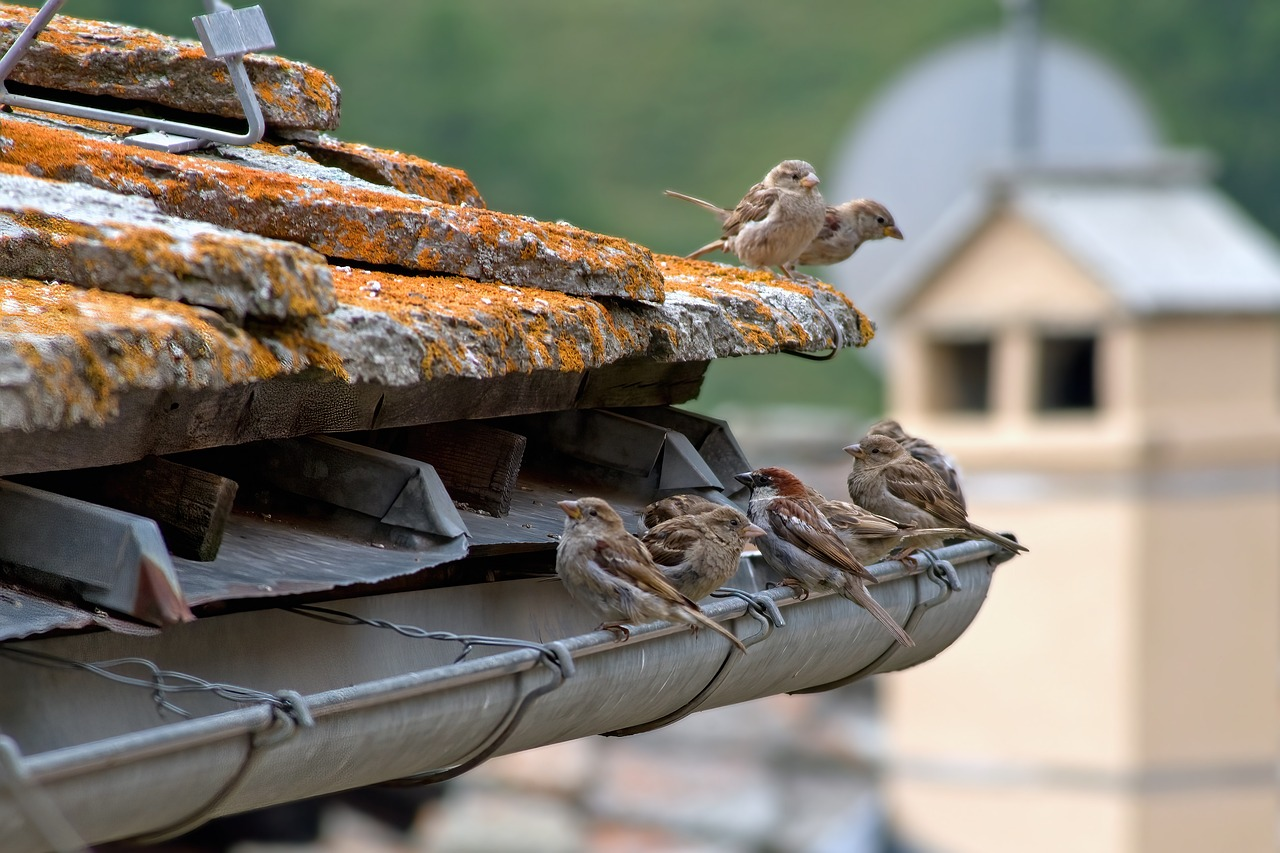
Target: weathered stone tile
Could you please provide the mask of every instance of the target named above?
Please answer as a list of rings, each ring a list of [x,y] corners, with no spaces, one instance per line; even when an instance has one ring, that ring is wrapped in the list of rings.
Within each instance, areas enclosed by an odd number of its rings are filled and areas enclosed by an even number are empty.
[[[442,204],[362,181],[341,171],[254,149],[229,149],[237,162],[206,155],[176,155],[150,151],[21,118],[0,125],[0,162],[54,180],[78,182],[152,199],[163,212],[309,246],[329,257],[367,264],[388,265],[584,295],[662,301],[664,280],[647,249],[622,239],[557,224],[475,208]]]
[[[187,112],[230,118],[244,118],[223,61],[207,58],[199,41],[177,39],[133,27],[56,15],[32,45],[9,78],[15,82],[43,88],[147,102]],[[330,75],[305,64],[270,55],[247,54],[245,64],[269,129],[282,128],[329,130],[339,125],[340,89]],[[0,53],[7,48],[35,14],[35,8],[0,3]]]
[[[150,201],[77,184],[56,182],[0,172],[0,275],[46,279],[140,296],[153,296],[216,309],[238,317],[279,320],[324,314],[337,307],[325,257],[302,246],[161,214]]]
[[[405,153],[337,140],[325,134],[291,133],[287,137],[291,144],[325,166],[335,167],[374,184],[385,185],[404,192],[449,204],[485,208],[485,202],[471,180],[463,170],[445,166]]]
[[[119,393],[130,389],[218,388],[274,375],[282,370],[279,360],[252,336],[208,310],[157,299],[142,299],[55,283],[0,279],[0,429],[53,429],[75,423],[103,424],[115,415]]]

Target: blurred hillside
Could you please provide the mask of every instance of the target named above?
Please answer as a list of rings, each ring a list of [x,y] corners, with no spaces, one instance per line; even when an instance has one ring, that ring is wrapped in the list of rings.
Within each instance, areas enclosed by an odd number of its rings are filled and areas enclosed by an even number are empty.
[[[941,43],[999,26],[1003,5],[997,0],[914,0],[909,3],[821,0],[784,8],[771,0],[703,0],[693,3],[473,0],[463,3],[352,3],[347,0],[261,0],[281,53],[333,72],[343,90],[342,138],[411,152],[467,170],[492,207],[628,237],[661,252],[685,253],[714,236],[715,226],[702,212],[660,196],[670,186],[729,205],[772,164],[785,157],[807,158],[825,175],[829,157],[869,97],[908,64]],[[1280,126],[1273,81],[1280,78],[1280,4],[1230,0],[1139,0],[1122,5],[1099,0],[1045,1],[1046,30],[1077,39],[1117,64],[1152,99],[1172,144],[1206,147],[1222,156],[1225,188],[1273,230],[1280,230],[1280,160],[1273,153]],[[765,396],[791,402],[818,401],[873,412],[881,406],[878,379],[847,352],[833,363],[819,367],[786,356],[715,363],[699,406]],[[68,14],[132,23],[192,38],[191,16],[202,11],[197,1],[79,0],[65,7]]]

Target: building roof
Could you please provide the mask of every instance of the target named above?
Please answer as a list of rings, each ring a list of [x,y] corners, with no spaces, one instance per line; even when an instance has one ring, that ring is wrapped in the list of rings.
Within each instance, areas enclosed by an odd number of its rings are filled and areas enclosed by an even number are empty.
[[[0,757],[25,787],[0,794],[7,850],[69,849],[128,836],[176,834],[214,816],[408,775],[420,782],[450,777],[492,754],[605,731],[634,732],[673,721],[696,709],[789,690],[817,690],[929,660],[965,630],[983,602],[999,550],[987,542],[952,546],[936,560],[878,563],[876,595],[917,637],[916,648],[897,647],[864,610],[819,591],[803,602],[788,588],[769,590],[764,566],[739,567],[746,598],[707,604],[715,619],[736,620],[746,644],[776,643],[744,664],[716,638],[662,622],[636,626],[622,646],[556,583],[545,583],[565,519],[556,502],[588,494],[606,498],[628,519],[655,497],[690,491],[733,498],[748,463],[725,423],[670,407],[695,397],[712,358],[867,344],[872,323],[829,285],[655,254],[626,239],[491,210],[463,171],[321,135],[337,123],[338,89],[327,75],[293,62],[251,55],[247,62],[269,129],[261,143],[166,154],[128,144],[131,128],[21,109],[0,113],[0,672],[12,701],[0,702]],[[194,46],[141,31],[58,17],[18,67],[7,89],[183,114],[186,123],[236,115],[216,91],[227,77]],[[254,752],[289,742],[267,765],[298,781],[286,790],[250,769]],[[0,47],[10,40],[31,9],[0,5]],[[174,790],[175,776],[212,788]],[[163,811],[127,807],[160,798]]]
[[[618,500],[642,507],[656,487],[737,488],[729,475],[745,463],[726,429],[656,409],[696,397],[707,363],[714,358],[868,343],[871,323],[834,289],[730,266],[656,255],[627,239],[492,210],[464,172],[410,155],[337,140],[323,133],[338,125],[339,88],[328,74],[300,63],[251,53],[245,61],[267,121],[267,137],[252,146],[211,146],[179,155],[127,144],[134,128],[17,107],[0,118],[0,476],[36,477],[0,494],[32,524],[88,512],[93,535],[119,537],[141,573],[110,561],[81,593],[51,608],[19,607],[0,615],[0,639],[89,624],[120,625],[67,610],[77,599],[158,624],[191,618],[187,606],[380,582],[493,549],[552,548],[563,520],[553,502],[573,489],[572,477],[531,482],[519,452],[577,454],[628,475],[605,477]],[[199,45],[128,27],[55,16],[15,68],[5,88],[50,100],[180,115],[190,125],[243,116],[223,64],[205,56]],[[243,490],[225,524],[234,535],[171,557],[157,534],[99,507],[80,510],[41,489],[133,506],[109,480],[155,485],[194,474],[212,477],[208,498],[231,504],[236,482],[314,502],[296,510],[250,511]],[[369,447],[389,430],[454,422],[474,424],[452,447],[485,442],[488,455],[462,454],[499,485],[472,498],[457,495],[477,473],[421,448],[443,470]],[[637,407],[637,419],[585,413],[559,427],[590,432],[582,447],[560,449],[544,423],[481,432],[481,420],[610,407]],[[400,531],[397,549],[354,545],[339,532],[348,512]],[[12,41],[35,10],[0,3],[0,46]],[[330,474],[306,483],[257,470],[311,466]],[[369,436],[364,445],[306,440],[305,435],[357,431]],[[384,472],[340,486],[334,471],[370,469]],[[184,474],[143,459],[206,452],[181,458]],[[46,535],[27,544],[57,564]],[[291,517],[291,527],[259,523],[262,517]],[[699,455],[720,452],[718,474]]]
[[[1113,295],[1120,307],[1136,314],[1280,311],[1280,243],[1208,180],[1203,158],[1188,157],[1096,169],[1082,168],[1026,169],[993,176],[983,187],[958,201],[927,240],[929,245],[892,277],[894,300],[890,311],[895,313],[996,215],[1009,212],[1031,223]]]

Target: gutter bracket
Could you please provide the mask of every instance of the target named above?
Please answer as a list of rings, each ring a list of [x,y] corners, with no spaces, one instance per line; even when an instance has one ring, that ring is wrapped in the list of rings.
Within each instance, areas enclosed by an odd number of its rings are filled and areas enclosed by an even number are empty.
[[[527,643],[523,644],[540,652],[539,661],[550,669],[555,677],[549,682],[531,690],[515,701],[493,732],[477,748],[469,757],[451,766],[423,772],[380,783],[384,787],[413,787],[434,784],[455,778],[468,772],[491,758],[515,730],[525,713],[538,698],[559,688],[575,673],[575,667],[571,653],[566,645],[558,640],[544,644]],[[515,678],[520,679],[524,673],[517,673]]]
[[[727,676],[743,653],[731,646],[724,660],[708,684],[683,706],[655,720],[603,733],[604,736],[621,737],[652,731],[679,721],[701,708]],[[761,624],[761,630],[741,642],[748,648],[767,639],[778,625],[784,624],[774,600],[762,594],[752,596],[742,590],[725,589],[719,590],[727,596],[742,598],[747,604],[746,613]],[[770,614],[777,614],[776,622]]]
[[[266,128],[264,117],[243,61],[245,53],[275,48],[274,39],[260,5],[234,10],[219,0],[205,0],[205,9],[211,13],[191,19],[208,57],[223,60],[248,124],[245,134],[236,134],[212,128],[83,106],[60,101],[8,94],[3,83],[38,36],[66,0],[46,0],[0,60],[0,104],[146,129],[150,132],[125,138],[124,143],[149,149],[174,153],[189,151],[212,144],[251,145],[262,139]]]
[[[34,827],[53,852],[60,853],[82,853],[89,848],[49,795],[30,776],[17,743],[8,735],[0,735],[0,784],[8,788],[30,825]]]
[[[266,749],[290,739],[300,728],[314,727],[314,721],[304,698],[297,691],[283,690],[274,695],[275,702],[268,704],[271,714],[265,726],[248,733],[246,754],[239,767],[213,796],[194,812],[167,827],[129,839],[131,843],[147,845],[163,842],[187,833],[211,819],[213,811],[237,789]]]
[[[940,592],[931,598],[922,601],[917,591],[917,601],[903,627],[908,634],[915,629],[928,610],[945,603],[953,593],[951,578],[956,577],[956,572],[950,561],[940,560],[928,549],[921,549],[915,553],[927,555],[929,568],[921,575],[940,588]],[[807,694],[824,692],[839,688],[876,673],[894,655],[904,648],[894,641],[887,650],[870,663],[850,675],[832,682],[798,690],[788,691],[789,695]]]

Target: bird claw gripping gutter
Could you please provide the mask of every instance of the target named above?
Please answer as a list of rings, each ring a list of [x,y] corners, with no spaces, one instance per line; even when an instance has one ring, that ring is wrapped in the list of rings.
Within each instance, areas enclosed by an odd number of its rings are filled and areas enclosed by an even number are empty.
[[[248,124],[246,133],[240,134],[183,123],[88,107],[47,99],[13,95],[4,88],[4,82],[35,39],[66,1],[47,0],[0,60],[0,104],[146,129],[150,132],[125,138],[124,143],[171,153],[187,151],[213,144],[251,145],[261,140],[265,132],[265,120],[243,61],[244,54],[275,48],[274,40],[260,5],[234,10],[219,0],[204,0],[208,14],[192,19],[207,56],[224,61]]]

